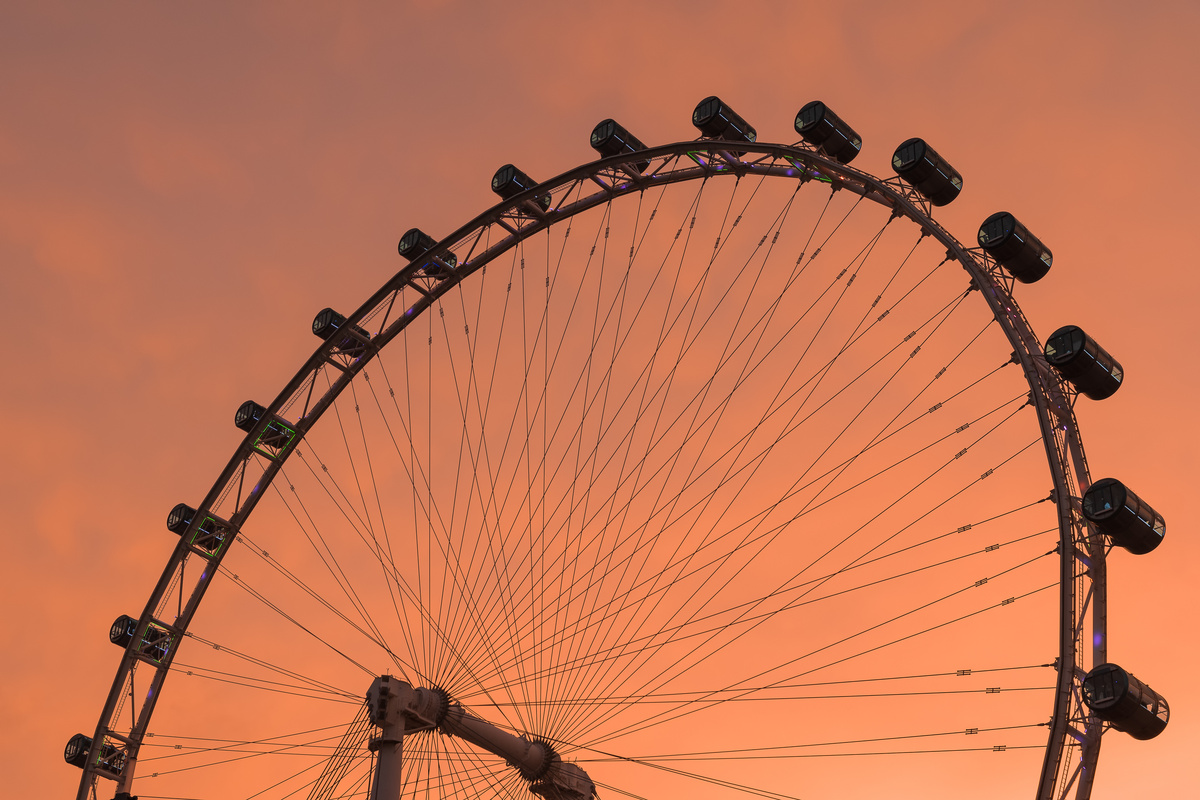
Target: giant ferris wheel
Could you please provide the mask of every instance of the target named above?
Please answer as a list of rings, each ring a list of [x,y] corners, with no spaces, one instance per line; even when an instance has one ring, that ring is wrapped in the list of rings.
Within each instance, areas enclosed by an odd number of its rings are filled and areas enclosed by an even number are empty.
[[[922,138],[900,144],[886,180],[849,166],[863,146],[857,132],[820,101],[796,114],[797,144],[766,144],[726,102],[710,96],[692,114],[700,138],[649,148],[611,118],[590,135],[600,158],[540,183],[509,163],[492,177],[499,203],[440,239],[415,227],[399,240],[404,266],[355,311],[321,310],[312,326],[321,343],[274,400],[236,409],[244,438],[206,496],[171,509],[166,526],[178,539],[143,611],[116,619],[109,636],[124,652],[94,732],[71,738],[64,756],[83,771],[78,798],[572,798],[866,798],[911,782],[924,795],[1089,798],[1105,730],[1151,739],[1168,723],[1167,701],[1108,656],[1105,561],[1112,547],[1149,554],[1165,535],[1164,520],[1119,477],[1092,480],[1076,424],[1074,403],[1110,397],[1125,379],[1120,364],[1078,325],[1064,324],[1041,341],[1013,299],[1052,268],[1051,251],[1011,212],[990,215],[967,246],[933,219],[962,189],[962,176]]]

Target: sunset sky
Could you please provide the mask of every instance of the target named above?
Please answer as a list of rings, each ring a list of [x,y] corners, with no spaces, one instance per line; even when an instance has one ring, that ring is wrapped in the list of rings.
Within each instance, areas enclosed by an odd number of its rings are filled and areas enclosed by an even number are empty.
[[[1166,733],[1150,743],[1106,734],[1094,798],[1178,797],[1194,790],[1200,692],[1192,676],[1200,553],[1185,499],[1195,494],[1200,280],[1192,244],[1200,166],[1195,133],[1200,125],[1200,7],[1191,2],[840,2],[459,2],[83,3],[7,0],[0,13],[0,293],[12,313],[15,366],[0,392],[0,505],[6,516],[8,557],[0,564],[0,593],[8,610],[0,624],[0,748],[10,797],[72,797],[80,776],[60,755],[70,735],[93,730],[120,656],[106,636],[115,616],[140,613],[175,541],[162,522],[172,505],[201,499],[242,438],[231,418],[243,399],[272,399],[317,344],[308,330],[316,310],[356,308],[402,266],[395,242],[411,226],[444,236],[496,202],[487,181],[507,161],[544,180],[596,157],[586,139],[596,121],[614,116],[650,145],[696,138],[688,116],[702,97],[719,94],[757,127],[760,141],[794,143],[793,115],[808,100],[824,100],[863,135],[864,149],[854,166],[887,178],[892,150],[911,135],[925,137],[964,174],[963,195],[936,218],[962,241],[970,243],[981,220],[998,209],[1014,211],[1054,251],[1054,267],[1045,279],[1014,294],[1040,335],[1079,323],[1124,364],[1128,382],[1110,400],[1076,406],[1093,477],[1119,476],[1166,516],[1164,546],[1143,558],[1115,551],[1109,563],[1110,655],[1168,698],[1174,715]]]

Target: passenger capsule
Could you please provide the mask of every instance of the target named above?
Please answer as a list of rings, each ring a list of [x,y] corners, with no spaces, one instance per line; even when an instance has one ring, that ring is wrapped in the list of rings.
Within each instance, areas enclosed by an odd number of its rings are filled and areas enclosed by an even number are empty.
[[[1164,730],[1169,720],[1169,707],[1166,700],[1132,675],[1115,664],[1106,663],[1093,668],[1084,679],[1082,688],[1084,702],[1097,717],[1108,722],[1117,730],[1127,733],[1136,739],[1145,740],[1153,738]]]
[[[418,228],[411,228],[401,238],[398,245],[398,253],[410,261],[415,261],[439,243],[430,236]],[[440,257],[441,261],[452,269],[457,266],[457,256],[452,252],[447,252]],[[445,271],[444,265],[431,262],[422,267],[427,274],[437,274]]]
[[[170,510],[167,519],[167,526],[168,530],[176,534],[181,535],[185,533],[193,518],[197,510],[184,503],[179,503]]]
[[[158,623],[151,622],[147,626],[135,650],[138,654],[161,662],[170,649],[174,636],[166,627]],[[134,641],[138,626],[138,619],[123,614],[115,620],[110,628],[110,642],[124,648]]]
[[[590,137],[590,144],[602,157],[606,157],[636,153],[646,149],[645,145],[620,125],[610,118],[602,121],[595,126]],[[648,168],[650,161],[644,160],[631,161],[627,164],[641,174]]]
[[[538,184],[510,163],[503,166],[494,174],[491,185],[493,191],[502,198],[507,200],[521,193],[535,188]],[[544,195],[533,198],[533,202],[544,211],[548,209],[550,204],[550,195]]]
[[[252,401],[248,400],[239,406],[235,414],[235,426],[243,431],[250,432],[266,412],[266,408]]]
[[[254,449],[271,457],[275,457],[292,442],[296,434],[295,430],[278,419],[270,419],[253,444]],[[253,432],[257,424],[268,413],[266,408],[252,401],[247,400],[235,412],[235,426],[248,433]]]
[[[1053,257],[1051,251],[1009,212],[997,212],[986,219],[979,229],[977,238],[980,246],[988,253],[1017,280],[1023,283],[1033,283],[1046,275],[1052,264]]]
[[[133,639],[137,628],[138,620],[127,615],[122,615],[113,622],[110,631],[110,641],[115,644],[123,648],[127,646]]]
[[[87,757],[92,742],[91,738],[82,733],[77,733],[70,738],[64,749],[64,760],[70,765],[82,768],[86,765]]]
[[[702,136],[721,140],[755,142],[757,137],[756,130],[716,96],[708,96],[697,105],[692,116],[692,122],[700,131]]]
[[[370,340],[370,334],[357,325],[342,331],[347,318],[330,308],[326,308],[317,314],[313,321],[312,328],[313,333],[325,341],[334,340],[334,345],[340,354],[354,356],[362,355],[367,346],[364,340]]]
[[[960,174],[920,138],[913,138],[906,141],[896,149],[892,161],[893,167],[898,175],[935,206],[944,206],[956,198],[962,190],[962,179]]]
[[[822,150],[826,154],[844,164],[850,163],[861,151],[862,140],[855,131],[822,102],[812,101],[803,106],[797,114],[795,121],[795,129],[807,143]]]
[[[400,238],[398,245],[398,251],[400,255],[411,261],[424,253],[436,245],[436,240],[418,228],[411,228]]]
[[[1044,349],[1045,358],[1061,375],[1082,393],[1094,400],[1102,400],[1114,394],[1123,382],[1123,370],[1120,364],[1078,326],[1068,325],[1057,330],[1047,339]]]
[[[346,322],[346,318],[331,308],[327,307],[318,313],[315,317],[312,324],[312,331],[315,335],[324,340],[329,338],[335,334]]]
[[[1165,522],[1162,516],[1118,480],[1110,477],[1094,482],[1085,493],[1082,500],[1083,514],[1102,534],[1111,538],[1114,543],[1137,555],[1149,553],[1159,545],[1165,536]]]
[[[111,775],[120,776],[128,758],[124,751],[119,750],[109,743],[103,743],[100,747],[94,764],[102,770]],[[80,768],[85,767],[87,763],[88,753],[92,745],[92,738],[77,732],[68,742],[64,750],[64,759],[67,763]]]

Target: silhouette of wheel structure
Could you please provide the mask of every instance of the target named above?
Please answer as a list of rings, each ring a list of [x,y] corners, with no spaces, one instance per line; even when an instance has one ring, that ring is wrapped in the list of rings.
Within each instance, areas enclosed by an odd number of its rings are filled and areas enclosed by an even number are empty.
[[[648,148],[612,119],[591,133],[600,158],[540,184],[510,163],[494,174],[499,203],[440,240],[414,227],[399,240],[404,266],[352,314],[325,308],[312,323],[319,347],[269,405],[246,401],[234,416],[245,437],[207,495],[168,514],[177,543],[143,612],[116,620],[109,635],[124,653],[95,731],[71,738],[65,759],[83,770],[78,797],[210,797],[869,797],[910,782],[925,796],[1088,798],[1105,728],[1149,739],[1167,724],[1166,700],[1107,657],[1105,557],[1113,545],[1146,554],[1164,537],[1163,518],[1118,479],[1091,480],[1072,409],[1079,395],[1107,398],[1124,380],[1120,364],[1077,325],[1058,328],[1042,344],[1014,301],[1016,283],[1033,283],[1052,267],[1051,252],[1010,212],[991,215],[968,247],[932,219],[962,188],[962,176],[921,138],[903,142],[892,157],[896,177],[880,180],[849,165],[862,146],[857,133],[819,101],[797,114],[798,144],[766,144],[725,102],[710,96],[693,113],[700,139]]]

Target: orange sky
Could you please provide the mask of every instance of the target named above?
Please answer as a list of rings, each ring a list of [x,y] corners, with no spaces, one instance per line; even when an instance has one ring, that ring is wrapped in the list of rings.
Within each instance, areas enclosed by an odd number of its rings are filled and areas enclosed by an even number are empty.
[[[651,144],[694,138],[688,116],[699,98],[719,93],[758,128],[760,141],[795,141],[791,117],[808,99],[825,99],[863,135],[865,148],[855,166],[886,177],[891,150],[906,137],[925,136],[965,175],[965,192],[937,218],[963,241],[996,209],[1017,212],[1055,252],[1055,268],[1037,285],[1017,288],[1017,299],[1041,335],[1065,323],[1080,323],[1124,363],[1129,381],[1113,399],[1077,408],[1093,474],[1122,476],[1167,517],[1165,546],[1141,559],[1118,552],[1110,563],[1110,653],[1170,699],[1175,715],[1166,733],[1151,743],[1106,736],[1095,798],[1182,796],[1195,786],[1188,764],[1200,739],[1191,636],[1199,553],[1183,500],[1194,492],[1197,376],[1191,349],[1200,345],[1194,298],[1200,290],[1190,239],[1196,202],[1200,10],[1185,2],[841,3],[733,2],[593,3],[341,3],[336,12],[312,3],[78,4],[8,1],[0,16],[0,295],[8,301],[15,363],[0,397],[5,463],[0,489],[9,553],[0,569],[0,591],[9,610],[0,623],[0,744],[10,796],[62,797],[74,793],[79,773],[60,758],[71,733],[92,730],[119,657],[105,635],[114,616],[140,611],[173,542],[161,521],[174,503],[202,496],[241,439],[229,421],[242,399],[271,399],[311,351],[310,320],[322,306],[353,309],[400,266],[394,242],[410,226],[447,233],[495,202],[486,181],[507,160],[541,178],[594,158],[585,137],[597,120],[613,115]]]

